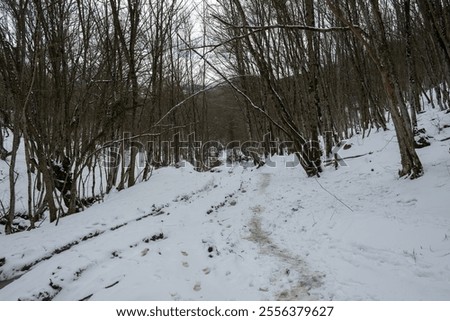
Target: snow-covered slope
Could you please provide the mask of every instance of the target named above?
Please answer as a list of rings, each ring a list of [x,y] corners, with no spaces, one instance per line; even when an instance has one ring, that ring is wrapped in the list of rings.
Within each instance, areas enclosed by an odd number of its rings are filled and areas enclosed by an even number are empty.
[[[7,236],[0,235],[0,258],[6,258],[0,269],[0,285],[0,300],[221,300],[450,300],[450,141],[439,141],[450,136],[450,129],[439,130],[431,125],[427,127],[432,146],[418,151],[426,169],[425,177],[415,180],[398,179],[399,155],[394,131],[373,133],[363,141],[359,136],[351,140],[352,149],[340,152],[341,157],[366,155],[345,160],[347,165],[338,169],[328,167],[320,179],[307,178],[300,168],[286,168],[284,158],[276,158],[278,166],[261,168],[223,167],[207,173],[197,173],[189,166],[180,169],[168,168],[156,171],[151,180],[127,190],[109,195],[105,202],[94,206],[83,213],[62,219],[57,227],[47,224],[34,231]],[[420,116],[423,124],[431,124],[437,118],[443,124],[450,124],[450,115],[430,111]]]

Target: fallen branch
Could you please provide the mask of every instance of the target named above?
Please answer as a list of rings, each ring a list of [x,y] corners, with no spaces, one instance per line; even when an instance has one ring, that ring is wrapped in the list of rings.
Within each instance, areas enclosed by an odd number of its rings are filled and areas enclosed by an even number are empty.
[[[368,155],[372,155],[373,153],[374,152],[370,152],[368,153],[359,155],[344,157],[346,158],[342,158],[342,160],[350,159],[354,159],[363,157]]]
[[[327,160],[324,162],[325,166],[329,166],[333,164],[337,161],[341,161],[349,159],[354,159],[363,157],[369,155],[371,155],[375,152],[370,152],[368,153],[362,154],[360,155],[350,156],[343,158],[338,158],[337,160],[333,159]]]

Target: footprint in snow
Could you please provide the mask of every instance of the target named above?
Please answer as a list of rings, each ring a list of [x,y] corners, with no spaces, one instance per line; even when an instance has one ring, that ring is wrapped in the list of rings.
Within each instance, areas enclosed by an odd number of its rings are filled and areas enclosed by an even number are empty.
[[[408,199],[398,200],[397,203],[402,204],[404,204],[406,206],[414,206],[418,201],[417,199],[413,198],[412,199]]]
[[[201,283],[199,282],[197,282],[194,287],[193,290],[197,292],[201,291]]]

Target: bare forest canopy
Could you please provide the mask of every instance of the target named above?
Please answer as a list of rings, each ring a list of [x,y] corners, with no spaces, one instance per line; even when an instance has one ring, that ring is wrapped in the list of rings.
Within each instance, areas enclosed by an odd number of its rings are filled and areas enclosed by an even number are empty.
[[[422,146],[413,138],[418,132],[416,115],[422,111],[424,98],[443,110],[449,108],[450,60],[450,0],[300,0],[290,1],[268,0],[220,0],[195,3],[185,0],[1,0],[0,6],[0,157],[9,164],[10,196],[2,208],[7,234],[12,232],[11,224],[16,212],[16,160],[22,145],[28,169],[28,214],[32,227],[47,211],[51,221],[82,210],[113,189],[121,189],[149,179],[153,168],[172,165],[186,159],[198,170],[206,170],[215,163],[208,160],[212,153],[205,142],[216,141],[214,148],[232,141],[261,141],[261,154],[253,152],[252,156],[260,166],[264,156],[277,150],[276,142],[288,141],[308,176],[317,176],[322,170],[322,160],[333,158],[332,149],[348,136],[358,133],[365,135],[372,130],[387,130],[391,118],[399,143],[402,165],[398,174],[415,178],[423,176],[423,168],[415,149]],[[6,135],[12,144],[5,146]]]

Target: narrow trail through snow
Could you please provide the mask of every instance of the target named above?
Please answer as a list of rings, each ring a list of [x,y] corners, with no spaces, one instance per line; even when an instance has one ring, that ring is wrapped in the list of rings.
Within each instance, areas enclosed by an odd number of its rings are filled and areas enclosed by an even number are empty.
[[[247,238],[258,245],[262,254],[274,257],[284,265],[288,266],[285,270],[286,275],[295,270],[298,274],[298,280],[289,290],[285,290],[278,294],[276,299],[286,301],[312,300],[317,298],[312,297],[309,291],[313,288],[321,286],[323,276],[318,274],[311,273],[305,261],[296,255],[274,243],[270,237],[270,233],[262,228],[262,215],[266,210],[264,206],[258,205],[251,208],[253,215],[249,223],[250,229],[250,236]],[[272,197],[266,193],[266,189],[270,185],[272,174],[265,173],[261,175],[259,193],[270,199]]]
[[[171,201],[159,206],[153,205],[151,212],[139,210],[140,214],[134,217],[125,217],[106,224],[92,223],[95,229],[59,244],[51,251],[46,250],[34,257],[12,266],[10,279],[2,281],[5,298],[15,287],[24,289],[15,296],[18,300],[81,300],[100,299],[113,291],[120,291],[121,286],[129,281],[129,274],[120,272],[128,265],[134,274],[135,265],[147,260],[152,272],[151,279],[173,278],[168,270],[157,267],[172,261],[186,271],[185,276],[179,276],[179,282],[190,284],[184,291],[170,290],[168,299],[201,299],[203,289],[223,282],[222,277],[216,273],[223,268],[216,260],[242,261],[237,267],[224,269],[225,277],[242,287],[242,282],[234,281],[233,276],[240,271],[251,274],[252,266],[246,263],[249,257],[254,257],[258,265],[270,264],[266,272],[262,271],[248,286],[249,293],[267,293],[267,299],[291,300],[312,300],[309,289],[320,286],[320,276],[311,273],[303,260],[273,242],[268,232],[263,229],[261,220],[265,210],[261,204],[274,197],[267,192],[272,180],[272,174],[263,173],[259,176],[245,175],[239,171],[211,175],[200,188],[174,196]],[[181,231],[193,225],[201,226],[200,231],[186,243],[183,232],[176,236],[175,231]],[[246,239],[258,246],[252,251],[241,242]],[[112,270],[118,271],[107,277],[101,277]],[[204,205],[212,202],[209,211]],[[229,211],[236,213],[230,217]],[[172,232],[168,231],[169,226],[173,228]],[[120,243],[116,240],[127,240]]]

